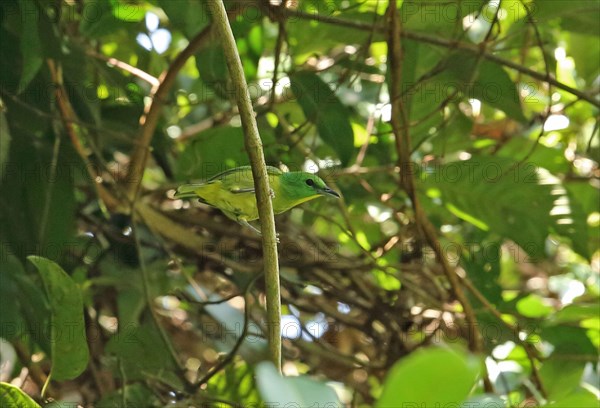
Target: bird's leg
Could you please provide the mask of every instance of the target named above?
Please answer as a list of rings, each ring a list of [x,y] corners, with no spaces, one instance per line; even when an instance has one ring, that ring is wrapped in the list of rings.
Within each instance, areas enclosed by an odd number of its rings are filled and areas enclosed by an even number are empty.
[[[237,220],[240,224],[249,228],[259,235],[262,235],[261,231],[257,228],[250,224],[247,220],[238,218],[238,220]]]
[[[247,220],[238,218],[237,220],[240,224],[249,228],[253,231],[259,235],[262,235],[262,232],[257,228],[250,224]],[[280,234],[276,233],[276,242],[279,243],[280,243],[279,238],[278,239],[279,235]]]

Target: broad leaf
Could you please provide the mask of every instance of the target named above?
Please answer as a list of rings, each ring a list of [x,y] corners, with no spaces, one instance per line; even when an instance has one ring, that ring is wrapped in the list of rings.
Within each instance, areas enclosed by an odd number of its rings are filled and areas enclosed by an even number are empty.
[[[275,369],[271,363],[263,362],[256,367],[256,380],[261,396],[265,403],[272,405],[284,406],[293,404],[301,407],[324,406],[329,406],[336,407],[341,405],[333,389],[329,387],[325,384],[306,377],[282,377]]]
[[[452,55],[446,62],[449,79],[445,75],[441,76],[446,82],[443,87],[455,87],[469,98],[479,99],[482,103],[503,111],[512,118],[520,122],[526,121],[521,105],[517,88],[504,69],[496,63],[481,58],[470,52],[462,51]]]
[[[206,179],[223,171],[228,169],[249,163],[244,144],[244,137],[242,127],[234,127],[226,126],[222,127],[209,129],[198,134],[185,149],[179,158],[176,165],[176,178],[179,180],[202,179]]]
[[[207,12],[207,7],[197,1],[191,0],[179,0],[175,2],[171,0],[159,0],[158,3],[168,17],[172,27],[181,30],[185,33],[186,37],[191,38],[210,23],[210,17]]]
[[[481,229],[494,232],[514,241],[533,257],[539,257],[544,254],[546,238],[552,231],[569,238],[574,242],[582,236],[587,236],[582,213],[572,205],[566,191],[559,180],[544,170],[530,163],[518,164],[507,158],[495,157],[474,157],[469,160],[450,163],[435,170],[426,181],[425,185],[440,192],[444,203],[451,212]],[[433,194],[433,189],[427,194]]]
[[[308,120],[316,124],[319,134],[323,141],[333,148],[337,153],[343,165],[348,164],[354,149],[353,131],[348,110],[339,100],[327,84],[317,75],[313,73],[304,71],[295,73],[290,76],[292,89]]]
[[[457,406],[465,400],[476,383],[480,370],[479,362],[472,355],[443,348],[429,348],[418,350],[395,364],[387,374],[381,396],[375,405],[379,408],[396,407],[406,404],[413,404],[417,406]]]
[[[551,357],[544,361],[539,372],[541,380],[545,387],[548,393],[548,397],[552,400],[558,400],[567,396],[577,389],[581,382],[584,368],[586,364],[584,361],[571,361],[554,359]]]
[[[75,378],[86,368],[89,357],[83,314],[83,304],[80,289],[59,265],[45,258],[37,256],[29,256],[28,260],[37,268],[42,278],[51,309],[51,325],[50,334],[51,338],[52,362],[51,376],[54,380],[66,380]]]
[[[8,383],[0,382],[0,407],[36,408],[40,408],[42,407],[38,404],[20,389]]]
[[[40,15],[43,11],[39,9],[36,2],[32,0],[24,0],[20,2],[22,23],[21,44],[21,50],[23,61],[23,68],[21,78],[19,85],[19,92],[24,90],[35,76],[41,67],[43,62],[43,58],[42,47],[39,34],[38,23],[40,19]]]

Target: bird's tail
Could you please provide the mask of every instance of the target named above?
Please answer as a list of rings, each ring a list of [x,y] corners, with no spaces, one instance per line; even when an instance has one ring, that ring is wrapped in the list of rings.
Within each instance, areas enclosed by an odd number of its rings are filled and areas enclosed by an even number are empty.
[[[186,184],[179,187],[178,188],[174,196],[176,198],[182,199],[193,198],[198,198],[198,196],[196,192],[202,185],[203,184]]]

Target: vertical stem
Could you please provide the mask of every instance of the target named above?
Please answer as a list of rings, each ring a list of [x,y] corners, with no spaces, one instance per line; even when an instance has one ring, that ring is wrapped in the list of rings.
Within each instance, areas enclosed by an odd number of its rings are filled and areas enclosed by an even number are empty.
[[[408,115],[402,99],[401,92],[402,59],[403,57],[401,41],[401,25],[398,15],[396,0],[391,0],[388,9],[389,26],[388,37],[388,57],[390,65],[390,95],[392,111],[391,123],[395,137],[398,160],[398,164],[401,170],[401,186],[407,193],[412,203],[415,214],[415,220],[435,253],[449,282],[455,297],[462,306],[467,326],[469,347],[473,352],[481,352],[483,347],[481,335],[478,330],[475,313],[464,292],[455,270],[446,257],[440,245],[435,228],[428,219],[421,205],[416,193],[413,170],[410,154],[411,150],[410,145],[409,124]]]
[[[233,90],[236,102],[239,110],[245,137],[245,146],[250,160],[255,187],[257,204],[261,227],[266,286],[268,338],[271,359],[278,371],[281,372],[281,315],[280,284],[278,258],[275,225],[269,183],[262,145],[242,65],[224,5],[222,0],[212,0],[207,2],[213,18],[213,23],[220,35],[225,56],[233,84]]]

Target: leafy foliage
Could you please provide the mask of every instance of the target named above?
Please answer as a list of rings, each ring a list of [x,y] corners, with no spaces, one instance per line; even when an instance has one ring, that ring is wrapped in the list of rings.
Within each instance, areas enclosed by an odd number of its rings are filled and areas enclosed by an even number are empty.
[[[305,406],[381,406],[415,405],[597,407],[600,334],[600,215],[599,65],[598,1],[331,1],[303,0],[276,6],[266,1],[225,1],[254,106],[267,164],[293,170],[317,171],[344,199],[337,201],[318,199],[277,217],[282,284],[284,377],[268,364],[261,247],[259,238],[206,205],[172,199],[176,186],[248,163],[238,109],[232,101],[234,87],[205,2],[198,0],[86,0],[67,2],[7,0],[0,2],[0,271],[1,405],[31,407],[78,403],[91,406],[186,406],[296,403]],[[393,11],[401,22],[399,68],[395,70],[391,31]],[[145,170],[140,178],[131,169],[138,165]],[[50,373],[46,396],[39,394]]]

